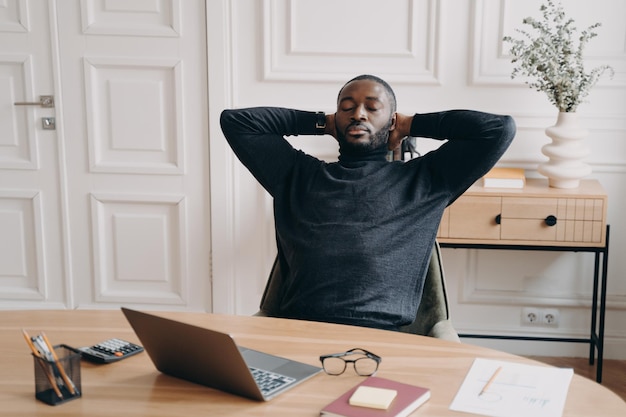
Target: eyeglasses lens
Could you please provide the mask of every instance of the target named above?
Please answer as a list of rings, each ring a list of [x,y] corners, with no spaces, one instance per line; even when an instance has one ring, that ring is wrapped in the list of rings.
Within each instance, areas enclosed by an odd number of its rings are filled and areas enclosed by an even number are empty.
[[[354,363],[355,370],[358,375],[365,376],[373,375],[377,371],[378,363],[374,359],[367,357],[357,359]]]
[[[346,362],[341,358],[329,357],[324,359],[323,363],[323,367],[325,372],[331,375],[337,375],[342,374],[345,370],[346,366]]]
[[[329,357],[324,359],[323,364],[324,371],[328,374],[333,375],[341,375],[345,370],[348,363],[352,363],[357,374],[363,376],[368,376],[372,375],[376,372],[378,365],[377,361],[368,357],[363,357],[355,359],[347,359],[340,357]]]

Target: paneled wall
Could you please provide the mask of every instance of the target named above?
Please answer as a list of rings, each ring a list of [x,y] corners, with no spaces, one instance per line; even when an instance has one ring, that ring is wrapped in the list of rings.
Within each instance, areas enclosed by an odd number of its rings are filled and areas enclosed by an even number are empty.
[[[525,167],[528,176],[538,176],[537,165],[546,159],[539,149],[549,141],[543,129],[555,123],[557,112],[543,95],[510,78],[512,68],[501,36],[512,33],[526,15],[538,16],[540,1],[486,0],[341,0],[268,0],[258,1],[223,0],[207,2],[211,168],[213,285],[213,311],[247,314],[255,312],[275,253],[271,200],[228,149],[217,123],[222,108],[268,105],[334,112],[337,91],[349,78],[362,73],[372,73],[387,79],[397,92],[399,111],[405,113],[424,112],[455,108],[468,108],[512,115],[518,124],[518,134],[499,165]],[[453,320],[460,332],[502,332],[524,335],[551,334],[579,336],[588,332],[593,255],[581,254],[498,252],[455,249],[445,249],[444,254]],[[608,221],[612,226],[605,356],[626,359],[626,258],[621,255],[626,241],[626,187],[626,3],[620,0],[585,1],[567,0],[562,1],[581,29],[600,20],[599,36],[588,45],[586,56],[589,67],[607,63],[615,69],[615,78],[602,80],[579,109],[581,122],[590,132],[587,142],[592,151],[587,160],[594,170],[590,177],[600,180],[609,195]],[[518,353],[587,355],[585,346],[542,343],[479,342]],[[332,137],[297,137],[289,140],[296,146],[327,160],[336,159],[338,149]],[[531,326],[521,324],[522,307],[558,308],[559,325],[555,327]],[[418,144],[423,153],[436,146],[425,139]]]

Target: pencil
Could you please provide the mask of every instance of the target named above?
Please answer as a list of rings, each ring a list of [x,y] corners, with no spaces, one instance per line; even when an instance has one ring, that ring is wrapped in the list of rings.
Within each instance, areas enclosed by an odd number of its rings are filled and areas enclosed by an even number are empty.
[[[480,396],[486,393],[502,369],[502,366],[499,366],[495,371],[491,377],[487,382],[480,392],[479,395]]]
[[[54,376],[50,372],[50,371],[46,366],[44,362],[46,361],[45,359],[41,354],[35,347],[31,339],[26,330],[22,329],[23,334],[33,354],[38,360],[36,360],[39,364],[43,370],[47,377],[53,389],[59,398],[62,400],[63,396],[56,382]]]
[[[42,331],[41,335],[49,349],[60,373],[62,378],[66,385],[72,395],[76,395],[77,393],[76,387],[71,379],[67,375],[56,354],[54,348],[49,341],[46,335]]]

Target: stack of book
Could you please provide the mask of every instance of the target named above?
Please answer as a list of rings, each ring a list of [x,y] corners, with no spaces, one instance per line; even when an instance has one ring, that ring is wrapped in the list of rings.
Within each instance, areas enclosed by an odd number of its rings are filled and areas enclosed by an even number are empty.
[[[483,176],[483,186],[486,188],[517,188],[519,189],[524,188],[525,182],[525,172],[523,168],[498,168],[492,168],[488,173]]]
[[[430,398],[430,390],[425,388],[379,377],[371,376],[346,392],[321,410],[320,416],[327,417],[406,417],[423,404]]]

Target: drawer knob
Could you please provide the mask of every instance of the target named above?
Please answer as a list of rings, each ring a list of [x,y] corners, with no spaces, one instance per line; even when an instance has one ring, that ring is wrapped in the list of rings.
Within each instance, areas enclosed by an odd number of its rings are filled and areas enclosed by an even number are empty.
[[[549,215],[544,220],[546,225],[551,227],[556,225],[557,223],[557,218],[553,215]]]
[[[501,224],[501,220],[502,220],[501,214],[498,214],[495,218],[495,223],[499,225]]]

